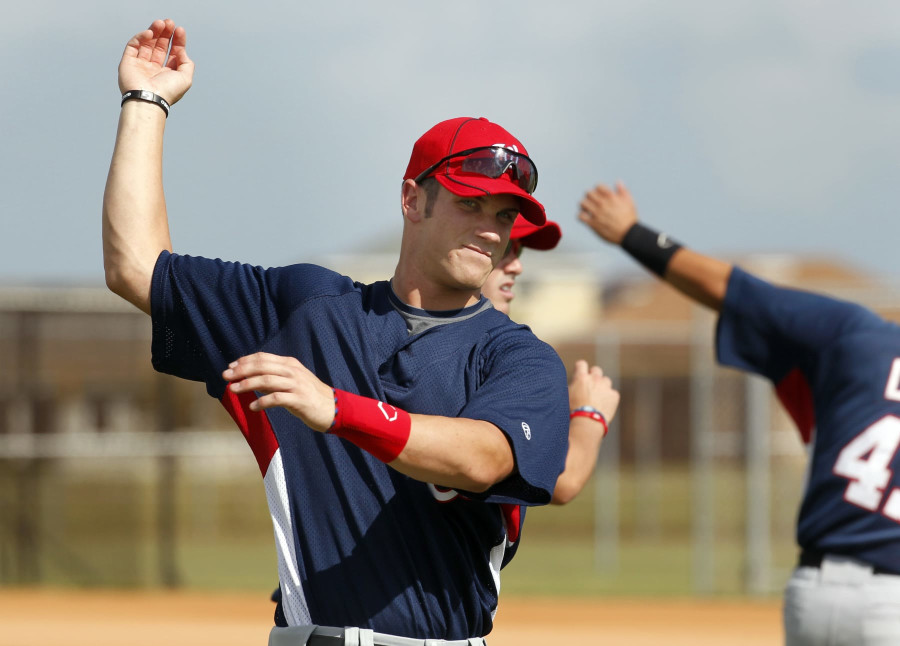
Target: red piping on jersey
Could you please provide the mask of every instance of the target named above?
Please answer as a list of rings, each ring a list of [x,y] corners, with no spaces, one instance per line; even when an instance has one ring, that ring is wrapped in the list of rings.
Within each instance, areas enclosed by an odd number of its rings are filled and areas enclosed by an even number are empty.
[[[519,505],[510,503],[500,503],[500,505],[507,534],[507,539],[509,543],[514,543],[519,539],[520,526],[521,510]]]
[[[815,411],[812,394],[808,381],[799,368],[795,368],[784,377],[776,386],[776,392],[779,399],[796,424],[805,445],[810,443],[815,425]]]
[[[232,393],[231,389],[227,389],[221,400],[222,404],[237,424],[251,448],[263,476],[265,476],[272,457],[279,447],[276,436],[265,412],[254,412],[249,409],[249,405],[256,400],[256,395],[252,392],[246,392],[239,394]]]

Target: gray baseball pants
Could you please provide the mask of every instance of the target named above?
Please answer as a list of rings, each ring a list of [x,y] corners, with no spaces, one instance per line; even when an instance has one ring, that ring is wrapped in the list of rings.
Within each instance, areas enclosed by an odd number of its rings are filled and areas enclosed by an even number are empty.
[[[900,644],[900,575],[874,573],[872,566],[844,556],[824,555],[819,567],[797,567],[786,586],[783,615],[786,646],[887,646]]]

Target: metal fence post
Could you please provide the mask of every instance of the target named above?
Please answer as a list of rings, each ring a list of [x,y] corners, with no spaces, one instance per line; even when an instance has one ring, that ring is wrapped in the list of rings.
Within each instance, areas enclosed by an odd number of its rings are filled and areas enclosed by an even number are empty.
[[[635,444],[635,477],[636,497],[635,517],[638,532],[641,536],[657,538],[661,535],[661,470],[662,466],[661,451],[663,391],[661,378],[648,376],[637,380],[635,384],[634,436]]]
[[[769,592],[771,555],[770,536],[771,515],[770,492],[770,389],[767,381],[754,375],[746,375],[745,380],[746,404],[746,423],[747,431],[745,439],[746,463],[746,503],[745,507],[746,567],[745,591],[758,596]]]
[[[609,432],[603,441],[599,456],[594,479],[595,492],[594,527],[594,559],[595,571],[613,574],[619,566],[619,475],[620,450],[618,414],[610,424]],[[598,334],[595,344],[595,361],[612,380],[615,385],[620,381],[619,367],[620,341],[619,336],[614,332]]]
[[[690,383],[692,518],[692,578],[694,591],[699,594],[708,594],[714,592],[715,572],[715,512],[715,482],[713,466],[714,450],[713,421],[714,397],[712,341],[709,328],[704,319],[695,317],[691,338],[691,372]]]

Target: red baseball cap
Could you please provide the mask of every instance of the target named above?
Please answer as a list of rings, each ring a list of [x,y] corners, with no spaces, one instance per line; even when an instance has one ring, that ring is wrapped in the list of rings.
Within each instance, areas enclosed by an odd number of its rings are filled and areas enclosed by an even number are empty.
[[[404,179],[417,179],[427,171],[446,189],[455,195],[469,197],[498,194],[511,194],[521,198],[521,215],[531,223],[540,226],[546,221],[544,206],[522,187],[524,177],[533,179],[533,186],[537,180],[537,171],[521,142],[500,126],[484,118],[462,117],[444,121],[431,128],[415,142]],[[485,149],[497,146],[513,153],[503,157],[498,177],[491,177],[464,167],[465,155],[452,156],[472,149]],[[515,167],[516,177],[508,171],[511,166]]]
[[[532,223],[522,217],[518,217],[515,221],[510,236],[510,240],[520,240],[523,246],[539,250],[549,250],[555,248],[560,240],[562,235],[560,226],[556,222],[548,220],[542,225],[539,226]]]

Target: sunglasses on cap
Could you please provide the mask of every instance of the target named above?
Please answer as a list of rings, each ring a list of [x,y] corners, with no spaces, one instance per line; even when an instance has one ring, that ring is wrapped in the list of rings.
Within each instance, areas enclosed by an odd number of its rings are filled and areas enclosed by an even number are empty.
[[[437,162],[418,175],[414,180],[418,183],[433,173],[443,164],[457,158],[462,158],[460,169],[464,172],[481,175],[496,180],[509,170],[513,170],[515,182],[522,190],[529,194],[533,193],[537,185],[537,170],[533,161],[525,155],[504,147],[496,146],[488,146],[469,149],[448,155]]]

